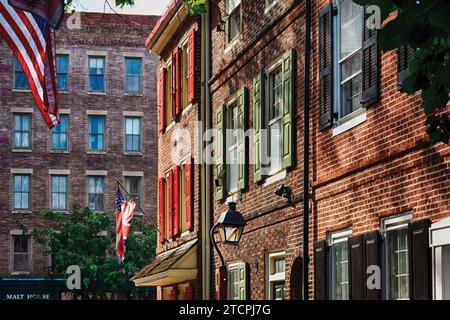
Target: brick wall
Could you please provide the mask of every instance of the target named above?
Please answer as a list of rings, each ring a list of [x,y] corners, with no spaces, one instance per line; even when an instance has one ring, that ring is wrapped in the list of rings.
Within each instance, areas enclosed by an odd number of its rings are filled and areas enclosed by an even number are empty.
[[[0,103],[2,111],[0,115],[0,147],[1,161],[0,178],[3,182],[0,197],[0,246],[5,258],[0,260],[0,275],[8,276],[10,264],[10,230],[17,229],[16,220],[30,228],[42,225],[43,221],[39,217],[39,213],[50,208],[50,194],[49,169],[63,169],[70,170],[68,181],[68,208],[78,203],[83,207],[87,205],[87,181],[86,170],[107,170],[105,182],[105,211],[113,215],[116,189],[115,179],[124,182],[123,171],[140,171],[145,173],[142,183],[143,202],[142,206],[151,217],[156,218],[157,133],[156,100],[156,70],[157,58],[145,49],[144,44],[146,36],[158,18],[154,16],[125,16],[126,22],[115,15],[92,14],[82,13],[81,18],[81,29],[68,29],[65,20],[57,34],[57,49],[69,53],[68,93],[60,93],[60,108],[70,110],[69,119],[69,153],[51,153],[51,132],[44,122],[29,92],[18,92],[13,89],[13,55],[4,41],[0,39],[0,78],[1,88]],[[11,214],[12,200],[12,181],[11,168],[20,168],[33,169],[31,180],[32,212],[25,214]],[[12,108],[32,108],[32,153],[12,153]],[[106,154],[87,154],[87,119],[86,110],[107,110],[106,123]],[[106,93],[102,95],[87,94],[88,64],[87,51],[106,51]],[[133,156],[124,154],[124,111],[142,112],[142,155]],[[131,54],[142,56],[143,82],[143,95],[127,96],[124,91],[124,57]],[[43,256],[43,248],[33,243],[32,248],[31,274],[36,275],[44,275],[48,258]]]

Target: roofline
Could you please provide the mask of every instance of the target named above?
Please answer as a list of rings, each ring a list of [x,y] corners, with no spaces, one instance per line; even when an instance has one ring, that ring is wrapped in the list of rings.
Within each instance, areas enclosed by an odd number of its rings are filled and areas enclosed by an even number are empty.
[[[145,45],[147,48],[151,47],[161,34],[163,29],[170,21],[175,14],[178,8],[178,7],[182,5],[182,0],[172,0],[172,1],[161,18],[159,19],[149,35],[146,40]]]

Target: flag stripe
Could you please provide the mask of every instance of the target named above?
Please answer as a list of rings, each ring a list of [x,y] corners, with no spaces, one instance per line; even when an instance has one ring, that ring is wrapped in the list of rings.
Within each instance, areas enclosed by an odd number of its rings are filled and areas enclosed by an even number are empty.
[[[19,19],[19,18],[12,9],[8,10],[2,5],[0,5],[0,12],[6,20],[8,24],[14,32],[17,38],[24,47],[36,73],[40,82],[43,82],[44,65],[45,61],[42,58],[34,41],[29,41],[33,39],[29,33],[27,28],[20,29],[18,25],[14,22]],[[23,34],[25,30],[27,34]],[[13,12],[14,16],[11,15]]]
[[[33,16],[32,15],[19,10],[14,8],[21,21],[22,21],[31,35],[38,48],[42,53],[43,60],[45,60],[45,54],[44,49],[46,46],[46,41],[43,36],[43,33],[41,33],[41,30],[37,24]]]

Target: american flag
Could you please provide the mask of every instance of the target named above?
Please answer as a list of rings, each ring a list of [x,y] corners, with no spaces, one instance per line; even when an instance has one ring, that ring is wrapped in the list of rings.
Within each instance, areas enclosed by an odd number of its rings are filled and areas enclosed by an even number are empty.
[[[49,10],[46,17],[46,12],[32,13],[34,7],[39,5],[39,1],[27,1],[29,10],[24,10],[9,4],[7,0],[0,0],[0,34],[11,49],[19,62],[28,80],[31,92],[38,107],[48,127],[51,128],[59,122],[58,109],[58,101],[56,85],[55,42],[55,29],[50,26],[48,22],[62,16],[62,11],[53,12]],[[44,4],[50,9],[54,6],[63,4],[63,0],[49,0]],[[24,1],[12,1],[19,3]]]
[[[116,195],[116,253],[118,258],[121,263],[124,259],[125,251],[125,241],[128,236],[130,228],[130,223],[133,217],[136,205],[136,201],[133,197],[129,202],[126,202],[122,193],[118,187]]]

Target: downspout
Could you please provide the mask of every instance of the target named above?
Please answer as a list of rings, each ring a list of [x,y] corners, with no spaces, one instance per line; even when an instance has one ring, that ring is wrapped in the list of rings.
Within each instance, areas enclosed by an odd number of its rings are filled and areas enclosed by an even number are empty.
[[[201,204],[202,252],[202,300],[209,300],[210,298],[211,246],[209,234],[210,234],[211,218],[211,168],[210,164],[204,163],[203,155],[207,143],[203,141],[204,133],[211,127],[210,118],[211,120],[210,109],[210,98],[208,82],[210,73],[210,19],[209,0],[206,0],[206,12],[201,17],[201,82],[202,86],[201,95],[201,121],[202,125],[201,154],[202,158],[201,167]]]
[[[309,148],[310,142],[309,138],[310,136],[310,61],[311,39],[311,0],[306,0],[306,6],[305,10],[306,12],[305,29],[306,37],[305,41],[304,88],[304,139],[303,144],[304,148],[303,153],[304,157],[303,161],[304,165],[303,180],[303,255],[304,259],[303,264],[303,296],[304,300],[309,300],[309,195],[310,188],[309,183],[309,164],[310,152]]]

